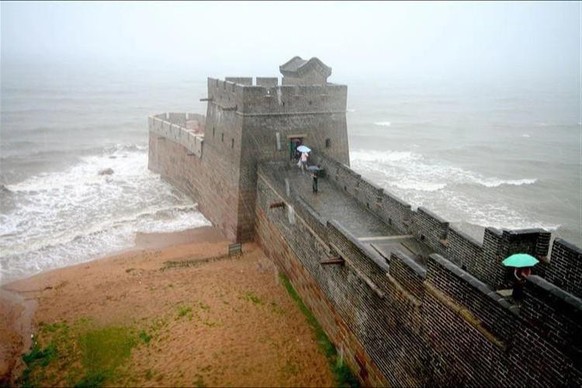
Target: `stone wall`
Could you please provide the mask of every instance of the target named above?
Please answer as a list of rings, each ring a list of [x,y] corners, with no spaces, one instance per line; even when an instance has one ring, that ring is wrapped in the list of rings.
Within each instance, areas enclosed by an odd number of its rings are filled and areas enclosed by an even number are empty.
[[[259,165],[257,190],[256,215],[257,239],[267,254],[289,278],[363,383],[373,385],[416,386],[420,385],[449,386],[458,384],[504,386],[579,386],[581,379],[581,350],[582,301],[533,274],[525,288],[526,298],[521,308],[510,304],[490,286],[439,254],[430,255],[426,269],[400,251],[392,253],[388,270],[379,267],[350,233],[334,220],[326,220],[303,202],[299,196],[280,179],[275,165]],[[511,236],[502,232],[497,235],[499,246],[506,247],[525,241],[533,250],[539,241],[529,232]],[[344,264],[326,265],[321,263],[332,258],[343,258]],[[271,204],[281,202],[286,206],[270,208]],[[465,242],[465,238],[457,232],[455,238]],[[478,247],[472,244],[470,250],[477,251]]]
[[[562,239],[557,238],[554,241],[548,270],[545,276],[548,280],[567,291],[579,297],[582,297],[582,250]]]
[[[258,77],[254,86],[252,78],[238,77],[229,77],[224,81],[208,78],[208,106],[206,118],[206,130],[203,146],[203,168],[212,168],[216,176],[209,184],[211,190],[217,193],[228,191],[228,196],[233,200],[221,214],[229,214],[229,221],[225,224],[228,238],[242,242],[254,239],[255,206],[257,173],[257,163],[268,160],[290,161],[289,142],[291,137],[304,137],[304,142],[313,147],[321,147],[332,157],[348,162],[348,143],[345,111],[347,87],[339,85],[311,86],[277,86],[277,79],[270,77]],[[182,140],[171,133],[161,132],[163,136],[184,145]],[[208,218],[215,224],[222,225],[225,221],[211,214]],[[160,134],[154,125],[154,132]],[[204,205],[204,198],[199,202]],[[236,221],[232,221],[231,213]]]
[[[244,131],[252,148],[246,150],[248,159],[256,155],[257,161],[272,160],[289,160],[288,137],[301,135],[310,147],[320,150],[330,157],[349,165],[349,152],[346,120],[347,86],[330,84],[317,86],[277,86],[277,78],[260,77],[256,79],[257,85],[252,86],[252,78],[247,79],[230,77],[225,81],[208,78],[208,88],[209,110],[211,105],[227,111],[231,110],[244,118],[243,125]],[[208,114],[208,128],[212,120]]]
[[[349,164],[346,116],[347,86],[329,84],[317,86],[278,86],[278,79],[271,77],[257,77],[255,86],[251,77],[227,77],[225,81],[208,78],[208,107],[204,124],[205,130],[204,136],[186,127],[191,116],[181,113],[167,113],[149,117],[150,143],[150,168],[169,180],[181,182],[179,187],[183,188],[197,200],[204,215],[215,225],[219,226],[230,240],[241,242],[250,241],[254,238],[255,206],[257,174],[257,163],[268,160],[290,161],[289,141],[293,137],[302,137],[308,146],[324,149],[328,156]],[[200,163],[184,158],[184,165],[165,165],[176,162],[178,155],[165,155],[170,149],[174,152],[197,156]],[[228,201],[217,200],[216,195],[223,195]],[[180,145],[183,149],[163,143],[168,142]],[[216,210],[213,204],[218,204],[222,207]]]
[[[148,117],[148,124],[150,132],[158,136],[169,140],[179,144],[186,148],[188,153],[193,154],[201,158],[203,148],[204,136],[186,127],[188,120],[195,120],[204,123],[204,116],[200,115],[180,113],[167,113]]]
[[[316,152],[312,162],[320,164],[325,169],[326,177],[339,189],[353,196],[361,205],[375,214],[387,224],[403,235],[411,234],[428,246],[435,253],[439,253],[494,289],[509,288],[512,280],[512,270],[499,265],[505,258],[514,253],[528,253],[540,259],[541,263],[534,268],[534,274],[545,275],[546,268],[552,272],[548,276],[555,280],[560,279],[566,289],[579,296],[582,279],[582,250],[557,238],[551,256],[548,260],[551,233],[541,229],[505,230],[501,231],[490,227],[485,230],[483,242],[478,241],[459,230],[450,226],[449,222],[422,206],[414,211],[408,203],[368,181],[345,164],[337,161],[320,152]],[[548,264],[552,261],[558,263],[554,266]]]
[[[345,111],[347,87],[338,85],[304,86],[278,86],[275,78],[259,78],[231,77],[223,81],[208,79],[208,108],[206,117],[180,113],[161,114],[149,117],[149,168],[198,201],[200,211],[231,240],[242,242],[256,239],[267,254],[287,276],[362,382],[369,385],[444,386],[457,385],[582,386],[581,300],[582,266],[580,249],[558,238],[550,249],[550,233],[539,229],[511,231],[486,228],[482,243],[468,236],[426,208],[413,209],[410,205],[350,169]],[[289,163],[288,138],[300,136],[314,149],[315,161],[325,169],[326,176],[336,187],[356,199],[363,211],[370,211],[400,234],[413,236],[433,251],[422,264],[398,250],[392,252],[388,263],[374,261],[364,245],[337,221],[326,219],[307,204],[279,175],[279,167]],[[503,259],[515,252],[531,253],[542,261],[527,280],[522,306],[511,305],[496,291],[510,286],[512,271],[500,264]],[[187,126],[194,119],[206,127],[203,136]]]
[[[236,152],[231,152],[235,131],[226,132],[226,139],[221,133],[214,136],[208,141],[212,133],[203,136],[194,135],[186,128],[168,121],[172,119],[179,122],[183,118],[178,115],[163,114],[149,117],[149,150],[148,169],[158,173],[165,179],[197,201],[199,209],[213,224],[221,229],[226,237],[234,241],[239,240],[238,229],[238,211],[239,197],[238,166],[239,162]],[[236,122],[232,122],[234,117],[223,119],[230,124],[223,127],[236,126]],[[191,118],[197,117],[202,120],[201,116],[185,116]],[[238,141],[240,150],[240,137]]]

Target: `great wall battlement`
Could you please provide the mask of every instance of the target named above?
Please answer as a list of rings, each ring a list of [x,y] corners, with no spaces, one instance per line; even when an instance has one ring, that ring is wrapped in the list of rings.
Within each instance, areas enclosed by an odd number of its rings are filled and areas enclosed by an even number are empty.
[[[349,168],[345,106],[347,88],[334,85],[277,85],[277,78],[257,77],[255,86],[252,78],[230,77],[223,81],[208,79],[208,116],[171,113],[149,117],[150,142],[149,167],[199,202],[199,210],[233,242],[255,240],[286,275],[365,385],[393,385],[582,386],[582,250],[557,237],[550,248],[551,233],[540,229],[511,231],[487,228],[482,242],[472,238],[426,208],[413,209],[409,204],[371,183]],[[306,137],[317,161],[325,170],[325,178],[320,179],[321,193],[311,194],[309,179],[290,164],[286,140],[299,134]],[[512,271],[501,265],[503,259],[515,252],[530,253],[541,260],[525,284],[523,300],[515,302],[505,290],[511,286]],[[192,131],[192,120],[202,124]]]
[[[260,165],[259,170],[257,209],[257,238],[264,250],[291,279],[310,308],[315,311],[326,331],[343,352],[364,383],[371,385],[468,385],[579,386],[581,379],[582,341],[580,337],[582,322],[582,301],[578,296],[568,293],[536,275],[529,276],[523,302],[520,306],[490,284],[490,279],[482,280],[439,253],[430,253],[419,262],[406,246],[394,247],[382,266],[365,241],[374,236],[356,237],[362,226],[354,225],[350,214],[341,221],[329,218],[330,213],[317,202],[329,199],[310,195],[308,188],[296,183],[296,172],[286,166]],[[339,183],[330,178],[322,191],[335,190],[348,199],[346,203],[333,202],[347,210],[359,207],[360,211],[369,213],[369,209]],[[497,252],[513,252],[516,246],[509,230],[498,235]],[[564,242],[556,239],[551,257],[558,260],[581,254],[579,249],[572,249],[564,255]],[[459,253],[466,242],[463,237],[449,246]],[[493,261],[488,266],[506,271],[500,262]],[[498,255],[483,255],[480,260],[497,259]],[[531,249],[535,248],[534,240],[525,238]],[[522,237],[531,235],[529,231],[515,233]],[[325,264],[330,261],[343,263]]]
[[[227,77],[225,81],[211,78],[208,79],[208,101],[219,106],[224,110],[234,109],[238,115],[247,116],[270,116],[296,114],[345,114],[345,108],[347,100],[347,87],[343,85],[336,85],[332,84],[307,86],[303,85],[295,85],[277,86],[277,78],[258,77],[254,86],[251,78],[235,77]]]

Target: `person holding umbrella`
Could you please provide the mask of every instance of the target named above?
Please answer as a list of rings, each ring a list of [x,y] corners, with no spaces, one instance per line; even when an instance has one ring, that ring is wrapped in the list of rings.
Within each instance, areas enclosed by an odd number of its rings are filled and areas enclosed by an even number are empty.
[[[301,153],[300,162],[299,160],[301,171],[304,173],[307,166],[308,154],[311,150],[310,148],[303,145],[300,146],[296,148]]]
[[[531,268],[539,262],[536,258],[528,254],[522,253],[518,253],[510,256],[501,262],[503,265],[509,267],[514,267],[514,286],[512,296],[516,301],[520,301],[523,297],[523,289],[527,277],[531,275]]]

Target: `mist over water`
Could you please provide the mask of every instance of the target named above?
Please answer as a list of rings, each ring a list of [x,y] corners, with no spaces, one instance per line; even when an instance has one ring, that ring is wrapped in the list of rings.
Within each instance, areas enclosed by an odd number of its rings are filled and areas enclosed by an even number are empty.
[[[0,130],[0,283],[31,275],[38,272],[81,262],[133,246],[136,232],[160,232],[177,231],[210,224],[199,212],[191,199],[173,188],[147,169],[147,116],[167,110],[193,110],[196,101],[203,96],[204,76],[194,80],[188,75],[157,73],[152,78],[141,72],[97,68],[31,66],[14,68],[2,66],[2,124]],[[105,169],[114,170],[112,175],[99,175]]]
[[[402,80],[385,85],[356,84],[350,88],[348,119],[352,168],[382,187],[410,203],[413,207],[424,206],[452,223],[469,223],[485,227],[516,229],[538,227],[547,229],[575,244],[581,245],[581,178],[580,174],[581,136],[579,84],[566,79],[523,79],[507,77],[503,79],[463,80]],[[482,231],[471,229],[472,234],[479,239]]]
[[[0,141],[0,284],[45,270],[82,262],[132,245],[135,233],[179,230],[210,224],[196,209],[196,204],[147,169],[147,116],[167,111],[205,113],[206,77],[242,74],[209,74],[188,70],[31,64],[17,67],[2,66],[2,96]],[[569,82],[474,82],[410,78],[391,79],[388,73],[383,80],[331,79],[348,85],[348,128],[352,168],[386,190],[409,202],[413,207],[424,206],[450,222],[502,228],[543,227],[576,244],[582,245],[580,218],[580,135],[579,90]],[[99,171],[111,167],[113,175],[99,175]],[[276,76],[275,72],[248,75]]]

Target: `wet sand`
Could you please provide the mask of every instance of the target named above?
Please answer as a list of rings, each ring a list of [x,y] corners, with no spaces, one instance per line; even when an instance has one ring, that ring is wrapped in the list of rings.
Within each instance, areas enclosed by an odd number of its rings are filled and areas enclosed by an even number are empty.
[[[136,248],[113,256],[44,273],[5,285],[0,290],[0,377],[13,383],[24,368],[20,355],[29,349],[32,342],[30,336],[42,326],[65,322],[71,324],[80,320],[89,320],[98,326],[130,326],[138,330],[156,330],[149,344],[135,347],[114,384],[128,386],[332,386],[334,382],[325,356],[319,348],[307,321],[281,284],[275,267],[255,244],[244,244],[242,256],[228,256],[228,242],[213,228],[206,227],[178,233],[138,235],[136,239]],[[66,381],[59,381],[58,371],[54,371],[50,385],[66,385]]]

